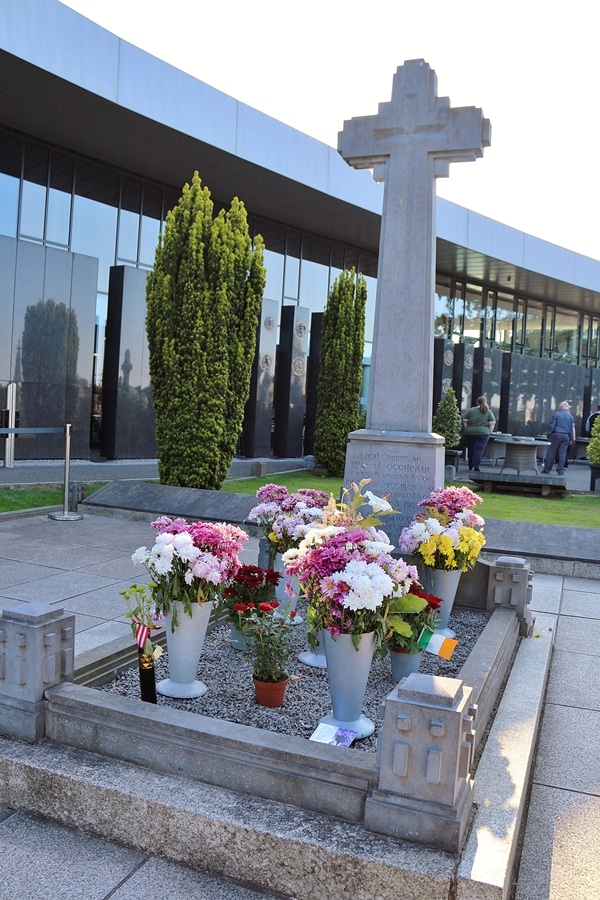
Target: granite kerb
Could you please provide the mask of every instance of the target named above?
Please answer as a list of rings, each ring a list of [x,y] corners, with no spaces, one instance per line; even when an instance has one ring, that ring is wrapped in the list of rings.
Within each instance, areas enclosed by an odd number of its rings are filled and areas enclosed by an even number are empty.
[[[142,765],[158,772],[173,773],[267,799],[281,800],[305,809],[329,814],[354,822],[363,821],[365,799],[378,780],[378,762],[375,754],[361,754],[307,740],[301,737],[276,734],[269,731],[98,691],[80,684],[65,683],[47,690],[46,738],[56,742]],[[479,708],[475,729],[475,746],[481,739],[505,678],[520,635],[515,611],[499,609],[494,611],[463,667],[469,680],[459,676],[473,691],[473,701]],[[113,657],[111,667],[118,665]]]

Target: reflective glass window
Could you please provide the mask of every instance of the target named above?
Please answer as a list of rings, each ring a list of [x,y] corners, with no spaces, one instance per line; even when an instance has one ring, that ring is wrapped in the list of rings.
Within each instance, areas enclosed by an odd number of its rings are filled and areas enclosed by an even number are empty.
[[[314,262],[307,260],[303,260],[301,265],[300,284],[300,293],[299,300],[301,306],[309,308],[313,312],[318,312],[323,311],[327,300],[328,290],[329,268]]]
[[[538,356],[542,355],[543,314],[543,308],[541,304],[527,300],[526,304],[525,325],[525,338],[523,346],[523,353],[527,355]]]
[[[275,300],[280,304],[282,300],[284,258],[282,254],[266,249],[264,252],[264,263],[266,270],[266,281],[264,295],[265,298]]]
[[[589,360],[596,360],[596,366],[599,355],[599,340],[600,320],[594,317],[591,322],[590,335],[590,339]]]
[[[43,241],[44,233],[44,224],[46,208],[46,194],[48,178],[48,172],[49,154],[47,149],[36,145],[27,143],[25,147],[24,162],[24,178],[22,188],[20,222],[19,231],[21,236]]]
[[[98,287],[100,291],[108,291],[109,267],[115,264],[115,251],[117,212],[116,207],[107,205],[87,198],[75,195],[73,209],[73,223],[71,249],[75,252],[99,258]]]
[[[558,310],[557,308],[555,318],[554,341],[554,358],[571,363],[578,363],[579,338],[579,318],[578,313]]]
[[[434,311],[434,337],[439,338],[444,338],[448,337],[450,332],[452,315],[451,310],[452,303],[450,298],[451,288],[451,283],[448,277],[442,276],[437,279],[435,288]]]
[[[59,153],[53,152],[50,161],[48,204],[46,220],[46,241],[65,247],[69,246],[69,238],[74,162],[72,158]]]
[[[18,206],[19,198],[19,178],[8,175],[0,172],[0,234],[16,239],[17,229]]]
[[[117,254],[118,260],[136,263],[138,258],[138,244],[141,208],[142,185],[139,180],[123,176],[121,188],[121,198],[118,225],[118,243]]]
[[[0,233],[13,238],[17,236],[17,228],[19,193],[22,159],[22,145],[21,140],[9,134],[5,134],[0,131]]]
[[[545,358],[551,358],[552,356],[554,345],[554,307],[546,307],[544,314],[543,344],[544,354]]]
[[[288,232],[286,244],[286,252],[284,276],[284,299],[297,301],[299,294],[299,286],[301,243],[301,234],[294,232]]]
[[[465,287],[463,283],[458,282],[454,284],[450,301],[450,306],[452,319],[452,339],[455,344],[462,339],[464,318],[464,311],[465,307],[464,298],[464,293]]]
[[[152,267],[154,263],[155,253],[161,228],[162,218],[162,189],[152,185],[145,185],[143,192],[143,214],[141,219],[139,261],[140,265]]]
[[[476,346],[480,346],[481,338],[483,312],[482,305],[482,289],[480,286],[468,285],[466,295],[463,334],[463,340]]]
[[[366,344],[365,353],[365,357],[371,358],[371,346],[373,339],[373,334],[375,313],[377,285],[377,278],[368,275],[364,275],[367,286],[367,297],[365,313],[365,340]]]
[[[496,348],[509,352],[513,350],[514,312],[514,296],[498,292],[496,300],[495,325],[495,344]]]
[[[336,245],[332,245],[331,254],[330,289],[336,279],[345,268],[345,252],[343,247]]]

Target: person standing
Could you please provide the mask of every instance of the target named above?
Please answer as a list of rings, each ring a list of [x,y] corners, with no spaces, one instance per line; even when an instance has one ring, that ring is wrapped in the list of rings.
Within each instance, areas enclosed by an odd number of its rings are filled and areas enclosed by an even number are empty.
[[[476,399],[476,405],[467,411],[463,419],[464,425],[464,437],[468,458],[469,471],[480,471],[480,465],[482,456],[495,425],[495,418],[488,405],[485,396]]]
[[[562,401],[553,416],[548,431],[548,439],[550,443],[545,460],[542,474],[550,474],[555,462],[557,467],[557,473],[561,476],[564,472],[569,444],[574,444],[576,439],[575,423],[570,411],[570,404],[566,401]]]

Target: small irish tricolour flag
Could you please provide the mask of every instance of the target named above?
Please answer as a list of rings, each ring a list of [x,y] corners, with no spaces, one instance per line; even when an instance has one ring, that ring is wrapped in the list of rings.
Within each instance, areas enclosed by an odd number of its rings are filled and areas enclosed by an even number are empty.
[[[448,660],[450,659],[458,642],[457,640],[449,638],[435,632],[430,628],[425,625],[417,641],[418,646],[422,649]]]

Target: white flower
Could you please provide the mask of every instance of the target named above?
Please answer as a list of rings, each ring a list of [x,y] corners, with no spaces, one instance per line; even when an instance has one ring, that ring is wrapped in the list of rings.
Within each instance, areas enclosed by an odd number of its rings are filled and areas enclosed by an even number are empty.
[[[188,532],[182,532],[173,536],[173,540],[172,542],[175,554],[184,561],[194,561],[201,551],[195,547],[191,536]]]
[[[392,512],[393,510],[391,504],[386,500],[375,495],[370,491],[365,491],[365,496],[372,508],[374,514],[385,512]]]
[[[132,555],[132,560],[135,565],[143,565],[148,561],[149,554],[145,546],[140,546]]]

